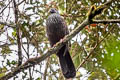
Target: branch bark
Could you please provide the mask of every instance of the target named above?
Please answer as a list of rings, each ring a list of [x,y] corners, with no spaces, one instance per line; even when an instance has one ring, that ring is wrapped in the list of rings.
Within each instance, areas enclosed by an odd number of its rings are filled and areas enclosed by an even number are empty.
[[[106,20],[93,20],[92,23],[105,23],[103,24],[110,23],[120,23],[120,19],[110,19]]]
[[[18,26],[18,7],[15,0],[13,0],[14,6],[14,13],[15,17],[16,29],[17,37],[18,49],[18,65],[19,67],[22,63],[22,56],[21,43],[21,37],[20,30],[20,26]]]

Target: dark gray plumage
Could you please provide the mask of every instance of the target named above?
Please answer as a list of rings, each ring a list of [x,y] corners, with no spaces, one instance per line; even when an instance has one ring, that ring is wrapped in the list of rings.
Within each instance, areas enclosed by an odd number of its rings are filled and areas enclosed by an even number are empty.
[[[53,8],[50,10],[50,15],[49,15],[47,20],[46,23],[46,29],[47,35],[51,45],[52,46],[62,39],[63,37],[69,33],[68,30],[68,29],[64,20],[59,14],[57,10]],[[75,67],[71,58],[70,54],[68,50],[67,44],[65,45],[58,51],[57,55],[59,58],[60,63],[63,74],[65,77],[66,78],[71,78],[75,77],[76,74]]]

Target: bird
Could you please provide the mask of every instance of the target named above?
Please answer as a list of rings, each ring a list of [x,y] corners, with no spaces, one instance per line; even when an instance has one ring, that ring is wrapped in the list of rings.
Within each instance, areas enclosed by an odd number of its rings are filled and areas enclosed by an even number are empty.
[[[49,41],[52,48],[57,42],[58,42],[63,39],[65,35],[69,34],[69,33],[66,23],[62,17],[62,15],[61,17],[57,9],[53,8],[51,8],[49,12],[50,14],[46,20],[46,31],[48,38]],[[70,55],[69,49],[68,46],[68,41],[67,43],[63,45],[63,47],[55,54],[58,56],[61,68],[63,74],[66,79],[74,78],[76,75],[76,70],[74,64]]]

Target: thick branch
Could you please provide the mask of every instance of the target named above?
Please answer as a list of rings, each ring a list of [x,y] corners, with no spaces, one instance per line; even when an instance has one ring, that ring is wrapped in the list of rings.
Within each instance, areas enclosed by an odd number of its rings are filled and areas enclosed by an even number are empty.
[[[30,59],[23,64],[18,67],[16,67],[14,71],[10,72],[4,76],[0,78],[0,80],[6,80],[14,76],[20,72],[22,71],[20,70],[24,70],[30,67],[39,63],[44,60],[48,57],[54,53],[56,53],[63,45],[64,44],[67,42],[78,33],[80,32],[78,31],[80,31],[87,25],[89,25],[89,23],[88,19],[87,19],[83,21],[80,26],[75,28],[75,30],[74,30],[68,35],[63,38],[63,42],[59,42],[53,47],[49,49],[46,53],[46,54],[43,55],[39,57],[33,58]]]

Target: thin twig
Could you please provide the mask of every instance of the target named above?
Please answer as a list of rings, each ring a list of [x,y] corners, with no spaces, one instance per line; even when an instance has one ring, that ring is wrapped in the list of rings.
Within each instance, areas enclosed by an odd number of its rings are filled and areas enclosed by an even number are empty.
[[[107,20],[93,20],[92,23],[120,23],[120,19],[109,19]],[[12,28],[15,28],[15,25],[14,24],[10,24],[6,22],[0,22],[0,24],[5,25]]]
[[[17,4],[19,5],[21,4],[26,1],[24,0],[22,0],[22,1]]]
[[[45,69],[44,73],[43,80],[46,80],[47,73],[48,65],[49,67],[50,58],[50,56],[47,60]]]
[[[93,20],[92,23],[105,23],[103,24],[110,23],[120,23],[120,19],[110,19],[106,20]]]
[[[6,19],[6,23],[7,22],[10,15],[10,6],[9,4],[9,9],[8,14]]]
[[[15,25],[13,24],[8,24],[10,23],[0,21],[1,26],[2,25],[5,25],[12,28],[15,28]]]
[[[0,45],[0,49],[1,48],[5,46],[10,46],[17,45],[17,43],[7,43]],[[27,44],[27,42],[23,42],[22,44]]]
[[[95,45],[91,51],[90,51],[88,56],[83,60],[76,70],[77,72],[81,66],[82,68],[83,63],[84,65],[85,63],[88,59],[93,53],[100,43],[106,39],[106,38],[113,29],[115,27],[111,27],[111,28],[108,33],[107,33],[103,39],[102,39],[97,43]]]
[[[8,6],[12,1],[13,0],[9,1],[9,3],[4,7],[0,13],[0,14],[3,13],[3,12]]]

